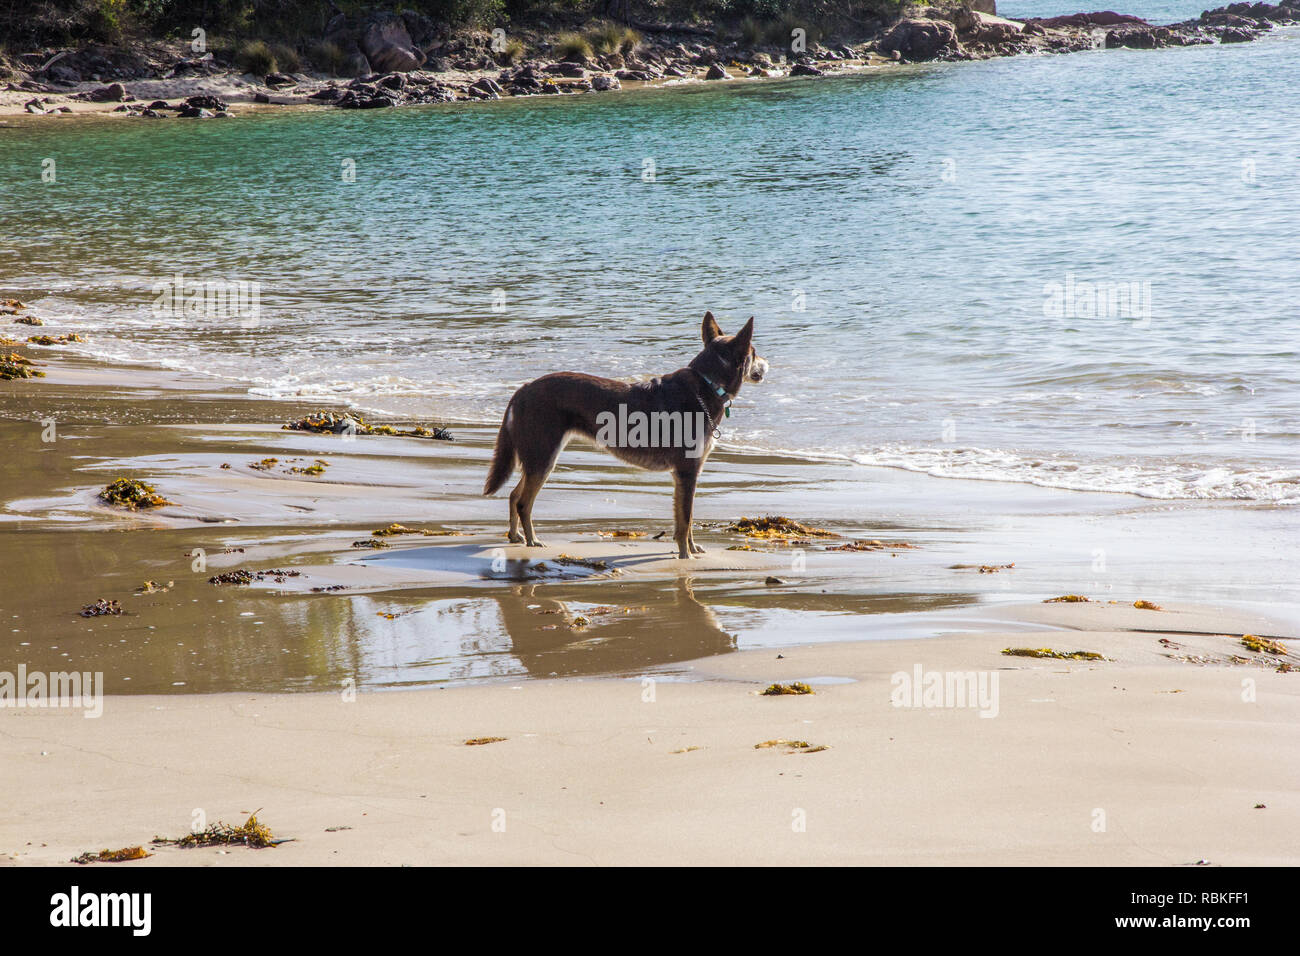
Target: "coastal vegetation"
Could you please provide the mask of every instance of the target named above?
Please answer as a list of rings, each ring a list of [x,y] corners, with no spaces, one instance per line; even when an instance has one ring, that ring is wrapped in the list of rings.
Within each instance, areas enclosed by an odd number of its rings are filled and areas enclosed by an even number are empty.
[[[407,0],[389,4],[347,0],[46,0],[35,7],[12,0],[0,0],[0,43],[12,49],[83,42],[118,43],[129,38],[190,39],[195,27],[204,30],[215,54],[260,59],[258,65],[296,70],[292,55],[304,55],[319,66],[333,54],[319,42],[335,15],[360,16],[381,10],[426,18],[444,31],[471,28],[559,28],[604,20],[605,24],[584,35],[597,54],[617,52],[628,56],[637,43],[636,24],[681,24],[704,32],[713,29],[752,42],[786,42],[792,25],[817,30],[833,25],[865,24],[898,16],[903,7],[901,0],[589,0]],[[513,60],[522,52],[515,46]]]

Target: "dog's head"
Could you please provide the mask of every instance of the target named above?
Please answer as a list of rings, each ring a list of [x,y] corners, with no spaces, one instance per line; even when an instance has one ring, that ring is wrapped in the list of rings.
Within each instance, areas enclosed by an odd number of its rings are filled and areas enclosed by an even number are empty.
[[[724,335],[710,310],[704,317],[701,332],[705,348],[691,364],[693,368],[725,388],[727,393],[734,396],[746,381],[757,383],[763,380],[769,369],[768,361],[757,355],[752,343],[754,320],[752,316],[741,330],[733,335]]]

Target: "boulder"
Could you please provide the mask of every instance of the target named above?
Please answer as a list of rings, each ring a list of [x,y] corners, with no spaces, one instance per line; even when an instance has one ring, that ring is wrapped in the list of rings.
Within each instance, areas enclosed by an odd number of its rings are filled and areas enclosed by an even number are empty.
[[[1255,39],[1255,34],[1247,29],[1235,27],[1229,27],[1224,29],[1220,37],[1220,43],[1231,43],[1248,42]]]
[[[424,62],[424,54],[416,48],[407,28],[405,18],[392,14],[376,14],[364,25],[358,44],[360,50],[374,70],[385,73],[396,72],[409,72],[420,68]]]
[[[732,78],[725,68],[714,62],[709,68],[705,75],[705,80],[728,80]]]
[[[226,102],[213,95],[195,95],[188,97],[185,101],[185,106],[191,108],[203,109],[215,112],[220,111],[226,111],[230,108]]]
[[[1022,25],[974,10],[960,10],[956,15],[954,21],[961,42],[983,43],[995,45],[1018,36],[1022,31]]]
[[[621,88],[620,82],[615,76],[607,75],[597,75],[592,77],[591,81],[592,89],[598,91],[606,91],[617,90]]]
[[[1136,16],[1120,14],[1110,11],[1099,11],[1101,12],[1082,13],[1046,18],[1033,18],[1033,21],[1047,28],[1102,26],[1113,26],[1123,24],[1135,24],[1146,25],[1148,21]]]
[[[90,92],[86,98],[95,102],[123,102],[129,98],[122,83],[113,83]]]
[[[880,50],[886,53],[897,52],[903,60],[915,62],[944,58],[958,57],[963,53],[954,25],[946,21],[918,18],[900,20],[880,42]]]
[[[803,63],[796,63],[791,68],[789,72],[789,76],[820,76],[824,75],[824,71],[812,65]]]

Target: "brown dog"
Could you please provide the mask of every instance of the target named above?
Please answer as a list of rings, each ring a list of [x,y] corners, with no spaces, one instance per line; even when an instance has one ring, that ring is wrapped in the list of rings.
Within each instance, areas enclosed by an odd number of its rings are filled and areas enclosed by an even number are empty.
[[[510,495],[510,542],[542,547],[534,534],[532,506],[571,434],[578,433],[592,438],[620,459],[647,470],[672,471],[675,483],[674,539],[683,560],[705,551],[694,543],[691,526],[694,495],[699,474],[713,446],[718,419],[745,381],[761,382],[769,366],[752,348],[753,316],[735,336],[723,336],[711,312],[706,313],[702,325],[704,348],[685,369],[636,385],[579,373],[551,373],[520,387],[508,402],[483,494],[492,495],[506,482],[518,461],[523,475]]]

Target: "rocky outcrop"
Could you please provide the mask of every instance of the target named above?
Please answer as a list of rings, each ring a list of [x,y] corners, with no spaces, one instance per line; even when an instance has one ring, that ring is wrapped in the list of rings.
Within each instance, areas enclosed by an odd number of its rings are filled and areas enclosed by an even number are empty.
[[[369,19],[360,35],[358,47],[374,69],[381,72],[407,72],[421,68],[425,60],[425,54],[415,46],[403,17],[392,14],[376,14]]]
[[[963,57],[963,51],[954,24],[947,21],[921,18],[910,18],[899,21],[877,45],[883,53],[897,53],[903,61],[916,62],[940,59],[959,59]]]

